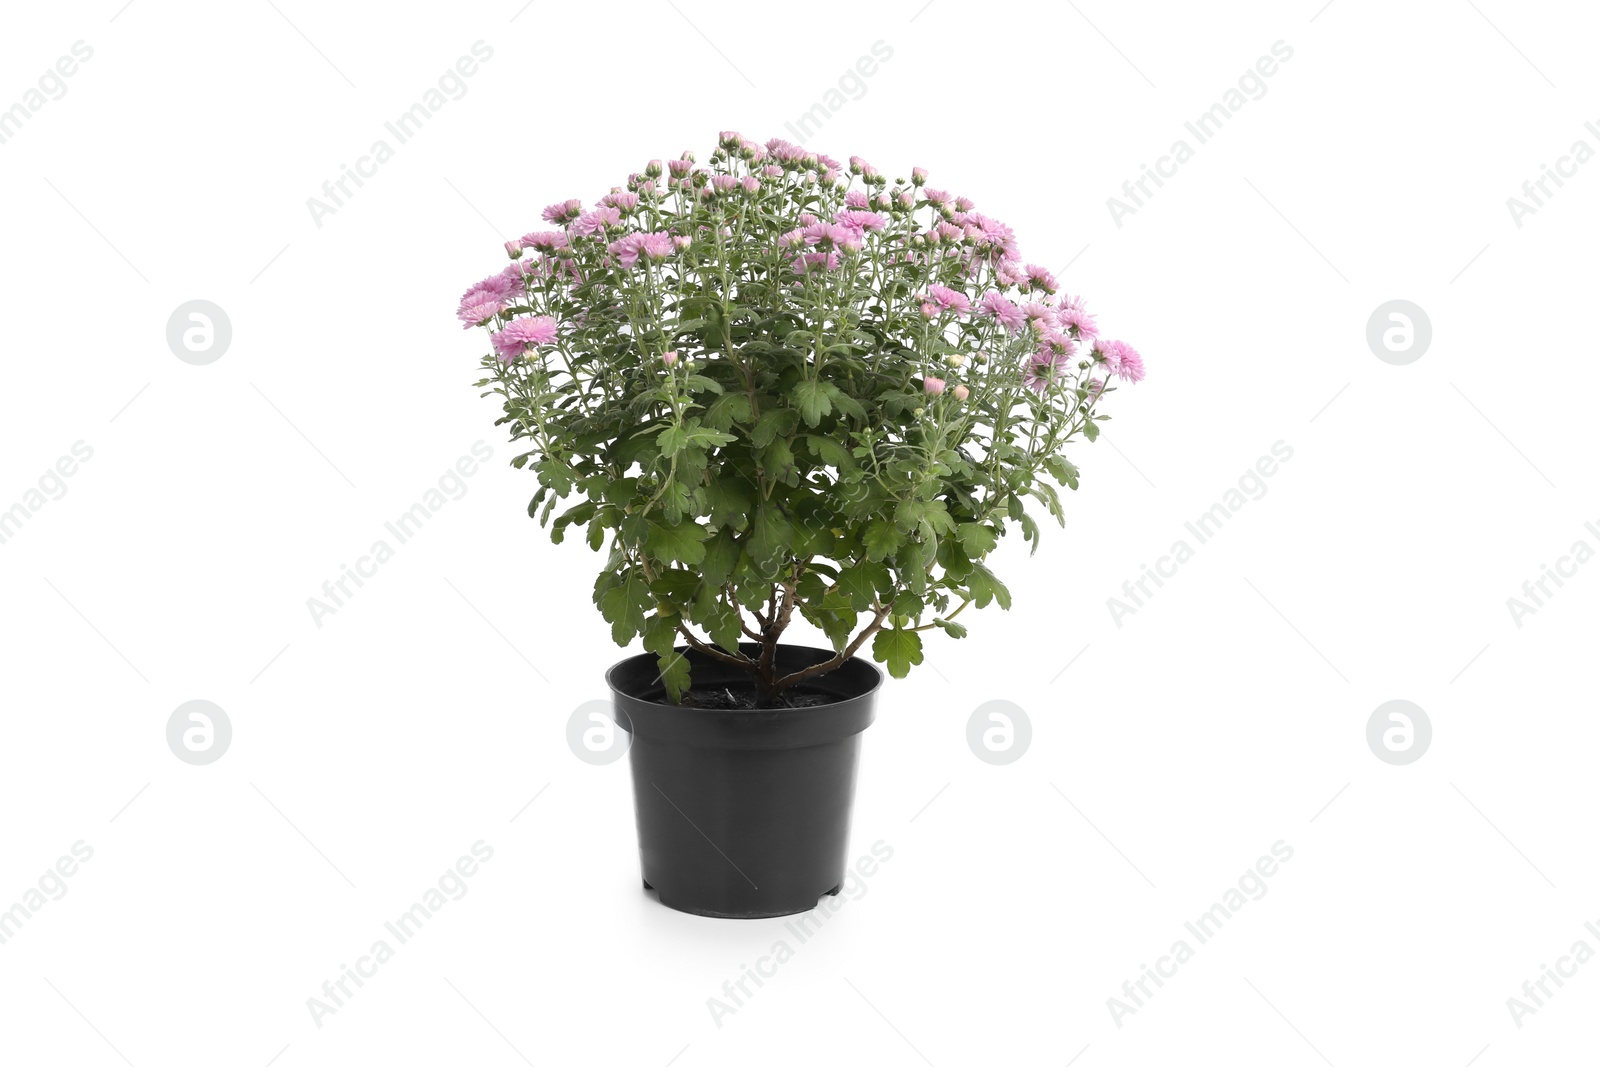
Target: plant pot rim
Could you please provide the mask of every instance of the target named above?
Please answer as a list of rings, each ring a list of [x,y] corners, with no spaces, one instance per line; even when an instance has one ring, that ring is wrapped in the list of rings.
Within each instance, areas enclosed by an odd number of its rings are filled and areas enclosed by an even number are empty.
[[[827,673],[806,681],[807,688],[837,697],[829,703],[791,708],[716,709],[688,707],[657,702],[653,697],[660,692],[657,655],[647,652],[624,658],[606,671],[606,681],[612,692],[616,725],[636,737],[699,747],[738,748],[790,748],[832,742],[864,730],[875,718],[875,696],[883,683],[884,673],[874,664],[855,655]],[[676,650],[689,659],[697,684],[723,684],[748,677],[742,669],[681,646]],[[776,661],[788,672],[833,658],[834,650],[779,643]],[[741,651],[756,652],[760,646],[742,643]]]

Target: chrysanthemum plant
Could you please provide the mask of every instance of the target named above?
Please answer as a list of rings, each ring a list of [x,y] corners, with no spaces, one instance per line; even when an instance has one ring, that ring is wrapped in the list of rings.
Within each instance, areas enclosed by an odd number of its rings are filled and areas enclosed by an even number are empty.
[[[529,507],[558,543],[575,527],[605,559],[593,595],[619,646],[642,637],[674,702],[692,686],[680,643],[748,671],[762,705],[783,704],[785,691],[839,665],[866,645],[895,678],[924,661],[924,635],[965,636],[960,617],[969,606],[1010,605],[1011,595],[985,561],[1012,527],[1038,548],[1034,505],[1064,521],[1056,484],[1077,489],[1078,471],[1062,452],[1077,435],[1095,441],[1111,381],[1140,381],[1143,361],[1128,344],[1103,340],[1079,298],[1063,296],[1049,270],[1021,263],[1011,228],[975,211],[971,201],[928,186],[921,168],[891,182],[856,156],[848,165],[777,139],[760,145],[728,131],[702,167],[692,155],[648,165],[589,209],[574,199],[544,209],[551,228],[506,244],[513,263],[464,294],[458,317],[489,332],[481,386],[501,399],[512,439],[527,446],[512,465],[533,467],[539,483]],[[797,614],[827,635],[837,655],[805,670],[780,673],[774,651]]]

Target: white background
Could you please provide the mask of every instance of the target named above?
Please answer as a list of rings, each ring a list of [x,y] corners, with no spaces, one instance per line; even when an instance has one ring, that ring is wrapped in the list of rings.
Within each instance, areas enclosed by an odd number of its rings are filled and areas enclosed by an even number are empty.
[[[1600,566],[1585,567],[1518,628],[1505,603],[1600,520],[1594,457],[1596,161],[1516,227],[1505,202],[1600,119],[1594,13],[1583,5],[1351,0],[1209,4],[720,3],[383,5],[108,0],[10,9],[0,41],[0,108],[12,105],[80,39],[94,54],[0,151],[6,384],[0,402],[0,509],[14,505],[80,439],[94,454],[0,551],[4,638],[0,909],[17,902],[80,839],[94,855],[0,952],[0,1061],[19,1064],[671,1063],[1514,1064],[1573,1062],[1593,1049],[1600,963],[1586,965],[1518,1028],[1505,1002],[1599,922],[1592,645]],[[455,300],[556,199],[594,200],[650,158],[709,151],[719,128],[779,137],[880,39],[894,53],[807,146],[904,174],[913,164],[1017,229],[1023,249],[1146,356],[1150,379],[1116,394],[1104,438],[1075,452],[1085,483],[1034,559],[1013,536],[995,563],[1017,603],[972,617],[970,639],[930,641],[928,665],[886,688],[864,746],[851,855],[885,841],[894,858],[720,1028],[706,1003],[785,935],[782,921],[720,922],[667,911],[640,888],[626,763],[586,766],[563,740],[572,709],[603,694],[602,669],[621,656],[588,599],[597,559],[578,543],[552,547],[523,511],[533,487],[471,386],[483,341],[453,321]],[[468,888],[319,1028],[305,1005],[479,839],[495,850]],[[1105,203],[1281,39],[1294,56],[1142,209],[1115,226]],[[495,458],[320,629],[305,605],[481,439]],[[1137,1013],[1114,1024],[1108,1002],[1280,839],[1294,858]],[[1280,440],[1294,456],[1142,609],[1115,626],[1105,604]],[[480,39],[494,58],[320,228],[305,206]],[[164,741],[168,715],[189,699],[214,700],[232,719],[232,747],[209,767],[180,763]],[[1035,736],[1022,760],[990,767],[966,747],[968,715],[995,698],[1026,708]],[[1433,745],[1409,767],[1381,763],[1364,739],[1372,710],[1400,697],[1426,709]],[[1434,340],[1410,366],[1381,363],[1364,339],[1372,310],[1397,297],[1426,309]],[[225,308],[234,339],[215,364],[188,366],[165,343],[168,315],[193,298]]]

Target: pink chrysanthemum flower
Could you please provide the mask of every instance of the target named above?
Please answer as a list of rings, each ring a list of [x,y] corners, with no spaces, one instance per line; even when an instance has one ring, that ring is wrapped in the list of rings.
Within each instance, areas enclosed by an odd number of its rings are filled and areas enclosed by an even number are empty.
[[[1078,303],[1074,302],[1058,309],[1057,316],[1061,325],[1071,328],[1077,337],[1094,340],[1098,335],[1098,327],[1092,315],[1086,311]]]
[[[1145,378],[1145,368],[1142,358],[1137,351],[1125,342],[1119,341],[1102,342],[1098,340],[1095,345],[1095,351],[1103,360],[1108,370],[1117,377],[1127,382],[1137,382]]]
[[[672,238],[674,247],[680,251],[688,249],[692,243],[692,239],[684,235],[677,235]]]
[[[925,377],[923,383],[925,393],[931,395],[940,395],[946,390],[946,382],[942,379],[934,377]]]
[[[881,214],[866,210],[845,210],[838,212],[835,216],[835,223],[860,231],[881,231],[886,227],[887,221]]]
[[[796,228],[785,233],[778,238],[779,247],[791,248],[804,243],[805,239],[805,232],[803,228]]]
[[[826,223],[818,221],[806,226],[803,231],[806,244],[821,249],[835,248],[858,249],[861,245],[861,236],[860,231],[845,225]]]
[[[616,207],[602,206],[580,215],[570,226],[570,232],[575,235],[586,236],[597,234],[603,231],[606,226],[619,224],[621,220],[621,213]]]
[[[729,149],[739,148],[744,139],[741,134],[736,131],[732,131],[724,130],[719,132],[719,145],[724,148]]]
[[[548,276],[547,261],[529,259],[513,260],[497,277],[511,295],[507,297],[508,302],[513,300],[523,292],[528,278]]]
[[[1015,237],[1011,227],[997,220],[975,213],[969,213],[968,223],[976,225],[979,229],[979,242],[980,246],[1007,259],[1017,258],[1017,247]]]
[[[1054,294],[1057,290],[1057,282],[1051,272],[1040,266],[1033,264],[1028,264],[1023,267],[1026,274],[1029,288],[1043,289],[1047,294]]]
[[[950,222],[942,221],[937,225],[937,232],[945,242],[959,242],[964,236],[964,231],[961,227]]]
[[[971,199],[966,197],[958,197],[955,201],[955,206],[958,211],[967,212],[971,211],[975,205]]]
[[[1024,385],[1038,393],[1044,393],[1054,381],[1067,374],[1070,365],[1071,357],[1065,353],[1053,351],[1047,344],[1029,356],[1023,371]]]
[[[967,386],[958,384],[953,388],[952,393],[958,401],[965,401],[968,397],[970,392]]]
[[[458,318],[465,324],[464,328],[482,324],[509,305],[520,289],[520,281],[507,277],[505,271],[484,279],[465,292],[462,296],[458,307]]]
[[[559,231],[541,231],[524,235],[521,240],[524,247],[533,249],[543,252],[551,252],[567,246],[569,242],[566,234]]]
[[[1057,328],[1061,325],[1058,319],[1056,309],[1037,301],[1025,303],[1022,307],[1023,312],[1028,321],[1038,329],[1052,329]]]
[[[506,307],[506,303],[499,299],[479,297],[475,299],[464,298],[458,309],[457,314],[465,329],[483,325],[490,321]]]
[[[1076,354],[1077,346],[1067,335],[1057,330],[1046,330],[1040,342],[1041,350],[1048,349],[1053,353],[1070,358]]]
[[[549,316],[516,318],[502,330],[491,335],[493,345],[502,361],[509,364],[535,346],[549,343],[555,338],[557,330],[556,320]]]
[[[780,178],[784,174],[783,169],[779,166],[771,164],[764,165],[761,171],[762,175],[768,178]]]
[[[1097,378],[1090,378],[1084,384],[1088,393],[1087,402],[1092,403],[1098,400],[1105,387],[1105,382]]]
[[[728,193],[738,186],[738,178],[730,174],[714,174],[710,180],[710,184],[717,192]]]
[[[691,159],[675,159],[667,161],[668,172],[670,176],[680,178],[687,176],[693,168],[693,162]]]
[[[1003,260],[995,266],[996,278],[1004,285],[1017,285],[1024,281],[1026,276],[1009,260]]]
[[[642,235],[641,251],[646,257],[655,262],[659,262],[665,260],[675,248],[675,242],[672,235],[666,232],[650,232]]]
[[[625,212],[630,211],[638,205],[640,197],[635,193],[622,191],[615,191],[602,198],[601,204],[617,208]]]
[[[928,175],[926,168],[915,166],[911,170],[911,177],[914,184],[920,186],[924,183]]]
[[[781,163],[792,163],[801,161],[806,155],[804,149],[782,139],[774,138],[765,143],[773,158]]]
[[[562,224],[578,217],[582,212],[582,201],[577,199],[570,199],[563,202],[551,205],[545,208],[542,214],[544,221],[554,224]]]
[[[938,284],[929,286],[928,294],[933,303],[939,307],[953,312],[958,315],[966,315],[970,310],[970,300],[966,295],[960,292]]]
[[[831,271],[837,269],[840,260],[836,251],[826,253],[809,253],[797,258],[794,263],[794,269],[796,273],[802,273],[821,270]]]
[[[996,290],[990,289],[981,297],[979,304],[980,312],[993,317],[1008,330],[1016,332],[1023,328],[1027,320],[1024,310]]]
[[[740,180],[740,187],[747,193],[756,193],[760,188],[761,184],[759,179],[752,175],[747,175]]]
[[[845,204],[848,209],[857,210],[867,210],[870,205],[868,197],[864,191],[857,189],[852,189],[845,194]]]
[[[632,268],[636,266],[641,256],[656,262],[664,260],[673,248],[673,242],[670,234],[663,232],[635,232],[607,245],[607,252],[616,258],[623,267]]]
[[[936,205],[942,205],[948,203],[951,198],[951,194],[947,191],[930,187],[924,187],[921,194],[930,202]]]

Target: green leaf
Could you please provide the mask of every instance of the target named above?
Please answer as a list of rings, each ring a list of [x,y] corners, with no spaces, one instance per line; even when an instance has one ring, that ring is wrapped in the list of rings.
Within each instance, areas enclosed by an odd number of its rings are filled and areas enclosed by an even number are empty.
[[[700,420],[692,418],[686,421],[683,430],[687,444],[708,447],[728,444],[737,439],[734,435],[701,425]],[[669,455],[664,448],[663,455]]]
[[[935,619],[935,625],[946,632],[950,637],[958,639],[966,637],[968,632],[965,626],[955,622],[942,619]]]
[[[668,525],[652,522],[645,543],[645,551],[654,559],[693,566],[702,563],[706,556],[705,540],[710,534],[709,529],[691,521],[685,521],[675,525]]]
[[[893,604],[893,610],[894,614],[910,618],[915,618],[921,614],[925,606],[921,597],[916,593],[908,589],[900,592],[895,598]]]
[[[853,397],[845,393],[835,384],[830,382],[823,385],[834,409],[842,415],[862,421],[867,421],[867,413],[865,408]]]
[[[771,442],[763,451],[762,462],[764,471],[776,480],[789,484],[797,484],[798,478],[795,469],[795,458],[787,440],[780,438]]]
[[[868,561],[841,571],[838,580],[838,591],[847,598],[855,610],[864,610],[871,606],[880,591],[891,586],[891,580],[887,567],[881,563]]]
[[[663,685],[673,703],[680,703],[683,695],[690,687],[690,668],[686,658],[675,650],[669,654],[660,656],[658,666]]]
[[[967,554],[974,559],[980,558],[995,548],[997,543],[996,531],[987,525],[976,523],[961,523],[957,529],[957,534]]]
[[[785,437],[794,431],[799,421],[799,414],[792,409],[776,408],[767,411],[760,416],[751,432],[751,441],[758,448],[764,448],[776,438],[781,436]]]
[[[721,384],[706,376],[697,374],[688,376],[684,381],[685,387],[690,393],[706,391],[721,394],[725,391]]]
[[[769,567],[782,555],[786,553],[793,542],[794,532],[790,523],[778,507],[768,502],[763,502],[758,508],[754,517],[748,543],[750,557],[759,564]]]
[[[1079,487],[1079,470],[1062,456],[1058,454],[1047,457],[1044,461],[1044,465],[1047,471],[1053,475],[1059,483],[1075,490]]]
[[[1032,517],[1024,514],[1019,521],[1023,532],[1024,539],[1031,544],[1030,556],[1037,552],[1041,541],[1039,528]]]
[[[832,411],[832,404],[826,386],[822,383],[807,380],[796,385],[793,394],[796,405],[808,426],[815,427],[820,423],[821,419]]]
[[[676,426],[669,426],[655,438],[658,449],[663,457],[669,458],[681,451],[688,443],[688,436],[683,428]]]
[[[593,501],[585,501],[576,505],[557,517],[551,528],[550,535],[553,543],[559,543],[563,541],[566,528],[576,523],[589,521],[595,511],[596,507]]]
[[[863,536],[863,542],[870,560],[881,561],[895,554],[901,543],[900,534],[892,523],[879,519],[868,524]]]
[[[740,550],[731,530],[724,528],[714,537],[704,543],[704,557],[700,564],[700,571],[707,585],[719,588],[731,580]]]
[[[750,397],[744,393],[731,393],[722,396],[712,403],[703,416],[703,423],[713,429],[721,431],[729,430],[735,422],[744,423],[751,421]]]
[[[713,525],[726,528],[742,526],[754,503],[750,489],[746,482],[736,477],[725,477],[714,480],[707,488],[708,518]]]
[[[670,656],[674,653],[678,632],[679,616],[674,613],[669,615],[653,614],[648,617],[645,623],[643,645],[645,649],[662,657]]]
[[[654,601],[641,568],[630,568],[621,580],[604,592],[599,600],[603,616],[611,623],[614,641],[620,646],[627,646],[644,627],[646,611],[653,609]]]
[[[707,632],[712,638],[714,642],[729,652],[736,652],[742,633],[737,611],[723,599],[716,597],[716,602],[709,610],[703,624]]]
[[[976,606],[981,609],[985,607],[992,601],[998,603],[1003,610],[1009,610],[1011,603],[1011,597],[1008,589],[987,568],[980,564],[975,564],[971,573],[967,578],[968,590]]]
[[[857,466],[855,459],[847,448],[834,438],[809,434],[803,436],[814,455],[823,462],[842,471],[853,469]]]
[[[819,627],[829,638],[835,650],[840,651],[846,647],[853,636],[857,620],[857,613],[853,611],[836,611],[823,610],[810,613],[807,617]]]
[[[1091,419],[1085,422],[1084,429],[1084,434],[1088,441],[1092,442],[1096,440],[1100,433],[1099,426]]]
[[[921,635],[911,630],[899,629],[888,629],[878,631],[873,642],[873,655],[875,660],[885,664],[891,676],[898,679],[908,675],[911,666],[923,663]]]

